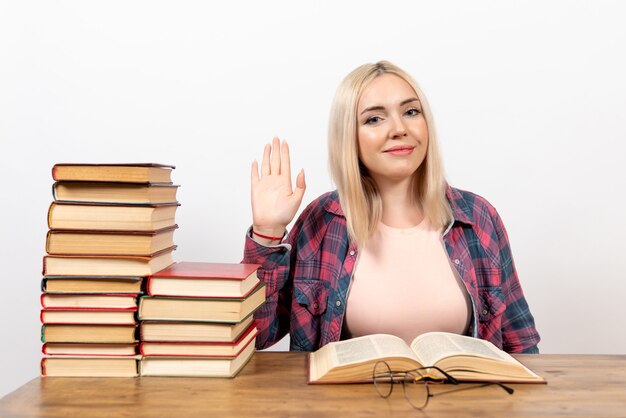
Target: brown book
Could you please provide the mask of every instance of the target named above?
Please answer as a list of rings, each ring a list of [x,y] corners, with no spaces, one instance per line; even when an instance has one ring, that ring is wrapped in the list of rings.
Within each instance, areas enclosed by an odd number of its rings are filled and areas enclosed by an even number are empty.
[[[201,357],[187,357],[181,356],[175,357],[153,356],[144,356],[140,362],[139,368],[141,376],[170,376],[193,377],[232,377],[236,376],[254,354],[255,351],[254,338],[248,344],[235,358]]]
[[[123,294],[51,294],[43,293],[40,298],[42,308],[63,309],[97,308],[104,309],[120,309],[135,308],[137,305],[137,295]]]
[[[93,181],[116,182],[151,183],[171,183],[171,173],[176,166],[152,163],[105,164],[82,164],[63,163],[59,164],[55,164],[52,169],[52,176],[55,181]]]
[[[545,383],[545,380],[527,368],[517,360],[488,341],[445,332],[429,332],[416,337],[409,346],[402,338],[386,334],[376,334],[330,343],[309,354],[309,383],[355,383],[372,381],[374,368],[378,361],[385,360],[392,371],[406,371],[422,367],[437,366],[460,381],[472,381],[526,383]],[[443,379],[436,370],[431,369],[428,373]]]
[[[42,351],[44,355],[63,356],[137,356],[138,345],[137,343],[123,344],[111,344],[89,343],[44,343],[42,346]]]
[[[140,340],[145,341],[178,342],[231,342],[236,340],[254,321],[253,316],[250,315],[239,323],[193,322],[151,321],[142,321],[139,326],[140,330]]]
[[[228,357],[233,358],[240,354],[243,349],[258,335],[258,330],[253,323],[236,341],[232,342],[151,342],[141,341],[139,348],[141,354],[145,356],[181,356],[204,357]]]
[[[175,213],[179,204],[145,205],[127,205],[60,203],[54,202],[49,206],[48,217],[48,225],[50,229],[75,230],[139,231],[155,231],[175,225]]]
[[[148,204],[177,203],[176,195],[178,186],[169,184],[146,184],[124,183],[86,182],[71,182],[61,181],[53,184],[53,198],[59,202],[81,202],[104,203],[137,204]]]
[[[174,246],[148,257],[140,256],[91,256],[51,255],[44,256],[43,261],[43,275],[58,276],[148,276],[174,263],[172,253],[176,247]]]
[[[43,309],[40,316],[42,324],[99,324],[112,325],[116,324],[125,325],[132,325],[136,324],[135,315],[136,309],[137,308],[115,309],[47,309]]]
[[[43,292],[52,293],[86,293],[101,294],[114,293],[118,294],[122,293],[137,294],[141,292],[142,282],[142,277],[88,277],[57,276],[43,278],[41,286]]]
[[[42,359],[41,364],[41,372],[42,376],[68,377],[134,377],[138,376],[137,361],[140,356],[130,357],[91,357],[47,356]]]
[[[151,296],[205,297],[244,297],[248,294],[258,285],[259,281],[256,272],[260,265],[256,264],[222,263],[194,262],[183,262],[173,264],[149,277],[147,281],[146,292]]]
[[[42,325],[42,342],[84,343],[132,343],[136,342],[135,335],[136,325],[100,325],[52,324],[52,325]]]
[[[226,322],[236,323],[241,321],[261,306],[265,300],[265,283],[261,282],[247,298],[184,298],[162,297],[142,297],[139,304],[139,320],[197,321]]]
[[[174,232],[178,225],[175,225],[155,231],[97,231],[75,230],[52,230],[48,231],[46,242],[46,252],[53,255],[73,254],[78,255],[130,255],[149,256],[174,245]]]

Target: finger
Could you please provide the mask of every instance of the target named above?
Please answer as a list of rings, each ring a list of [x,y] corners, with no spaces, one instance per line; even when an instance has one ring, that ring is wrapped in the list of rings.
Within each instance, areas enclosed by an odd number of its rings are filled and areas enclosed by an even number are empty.
[[[255,185],[259,181],[258,162],[255,160],[254,160],[251,167],[251,185]]]
[[[271,174],[275,174],[276,175],[280,174],[281,163],[280,158],[280,141],[278,137],[274,137],[272,143],[272,147],[270,167]]]
[[[270,144],[266,144],[264,148],[263,158],[262,162],[261,171],[261,176],[266,176],[270,174],[270,154],[271,148]]]
[[[298,175],[296,179],[296,187],[294,191],[294,194],[299,201],[301,201],[304,195],[306,188],[306,186],[304,170],[302,169]]]
[[[289,146],[285,140],[281,145],[281,174],[285,175],[287,179],[289,189],[291,189],[291,178],[290,159]]]

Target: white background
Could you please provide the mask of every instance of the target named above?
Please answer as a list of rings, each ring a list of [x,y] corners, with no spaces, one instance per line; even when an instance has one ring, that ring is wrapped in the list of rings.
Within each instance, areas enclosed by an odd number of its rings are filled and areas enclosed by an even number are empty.
[[[158,162],[178,165],[173,177],[180,185],[176,260],[237,262],[241,259],[244,232],[250,222],[249,166],[275,134],[287,139],[292,147],[294,171],[304,167],[308,183],[305,204],[332,187],[326,163],[326,132],[330,101],[339,82],[350,70],[363,63],[387,58],[405,69],[420,82],[434,107],[449,183],[485,196],[500,212],[507,226],[520,278],[543,340],[539,346],[544,353],[626,353],[624,247],[626,231],[624,189],[626,89],[624,3],[616,1],[432,1],[356,1],[127,2],[56,2],[4,1],[0,4],[0,168],[1,186],[0,293],[0,396],[38,375],[40,354],[39,292],[53,164],[59,162]]]

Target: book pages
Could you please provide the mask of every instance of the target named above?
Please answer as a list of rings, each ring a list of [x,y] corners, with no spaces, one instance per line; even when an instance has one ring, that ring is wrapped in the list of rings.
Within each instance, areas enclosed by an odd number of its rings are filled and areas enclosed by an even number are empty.
[[[343,341],[339,344],[334,345],[334,351],[333,355],[335,359],[334,364],[341,365],[363,362],[377,358],[390,357],[404,357],[415,358],[415,354],[411,350],[401,338],[389,335],[375,334],[376,335],[365,336]]]
[[[423,365],[428,366],[434,365],[441,359],[455,355],[470,355],[504,361],[512,363],[518,363],[510,355],[498,349],[491,343],[487,341],[450,333],[437,332],[423,334],[414,339],[411,345],[411,349],[415,352]]]

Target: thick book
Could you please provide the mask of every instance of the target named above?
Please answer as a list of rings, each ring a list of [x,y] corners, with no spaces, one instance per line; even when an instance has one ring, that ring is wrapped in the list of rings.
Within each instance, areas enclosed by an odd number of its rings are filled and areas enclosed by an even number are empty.
[[[175,214],[179,204],[141,205],[116,205],[96,203],[66,203],[52,202],[48,211],[48,228],[55,230],[97,230],[120,231],[155,231],[175,225]]]
[[[141,297],[139,304],[139,320],[195,321],[226,322],[234,323],[239,322],[251,314],[265,302],[265,282],[260,282],[250,295],[245,298],[190,298],[156,297]]]
[[[260,265],[256,264],[221,263],[197,262],[186,262],[182,261],[174,264],[149,277],[147,281],[146,291],[149,296],[207,297],[245,297],[258,285],[259,281],[256,272]]]
[[[204,357],[228,357],[233,358],[239,355],[244,348],[257,336],[258,330],[253,323],[236,341],[232,342],[150,342],[142,341],[139,347],[141,355],[148,356],[181,356]]]
[[[153,356],[145,356],[141,359],[139,367],[141,376],[170,376],[193,377],[233,377],[237,375],[250,359],[253,355],[255,351],[254,338],[248,344],[236,357],[230,358],[206,357],[187,357],[181,356],[175,357]]]
[[[93,277],[73,276],[49,276],[42,278],[41,287],[42,292],[63,294],[67,293],[116,294],[136,294],[141,293],[143,277],[115,277],[97,276]]]
[[[422,367],[437,366],[460,381],[485,382],[536,383],[545,383],[545,380],[530,370],[517,360],[488,341],[466,336],[443,332],[429,332],[416,337],[409,346],[401,338],[386,334],[375,334],[327,344],[309,355],[309,367],[308,382],[313,384],[334,383],[355,383],[372,381],[375,364],[381,360],[385,360],[393,371],[406,371]],[[435,370],[428,372],[438,374]]]
[[[134,377],[138,376],[138,370],[137,363],[140,356],[130,357],[91,357],[45,356],[41,362],[41,372],[42,376],[66,377]]]
[[[60,163],[54,165],[52,169],[52,176],[55,181],[93,181],[116,182],[147,183],[172,183],[171,174],[175,166],[171,165],[152,163],[99,164],[79,163]]]
[[[240,322],[236,323],[202,322],[145,321],[142,321],[139,326],[140,340],[148,342],[154,341],[165,342],[234,342],[252,324],[254,320],[251,314]]]
[[[137,323],[135,316],[136,306],[132,308],[114,309],[106,309],[80,308],[68,309],[50,308],[41,310],[40,319],[43,324],[78,324],[133,325]]]
[[[53,184],[52,188],[52,192],[54,200],[60,202],[83,202],[121,204],[148,204],[177,203],[177,193],[178,185],[166,184],[107,183],[103,182],[85,182],[61,181]]]
[[[44,308],[71,309],[81,308],[86,309],[90,308],[111,309],[137,308],[137,295],[129,294],[51,294],[43,293],[40,298],[41,306]]]
[[[76,255],[128,255],[149,256],[174,245],[174,233],[178,226],[175,225],[154,231],[124,231],[52,230],[48,231],[46,241],[46,253],[53,255],[71,254]]]
[[[176,249],[176,245],[151,256],[95,256],[49,255],[43,257],[43,276],[147,276],[155,273],[169,266],[174,262],[172,252]]]
[[[44,343],[42,346],[42,351],[43,355],[62,356],[135,356],[138,354],[138,343],[122,344],[90,343]]]
[[[97,325],[57,324],[47,325],[43,324],[41,332],[41,338],[42,342],[76,343],[135,343],[136,325]]]

